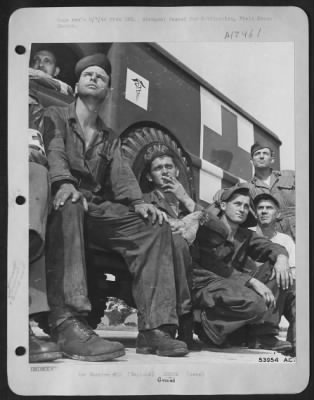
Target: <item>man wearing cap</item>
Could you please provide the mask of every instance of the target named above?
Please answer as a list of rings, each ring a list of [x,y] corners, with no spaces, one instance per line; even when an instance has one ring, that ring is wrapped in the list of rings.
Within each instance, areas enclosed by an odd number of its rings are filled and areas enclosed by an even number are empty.
[[[291,170],[276,171],[271,168],[274,162],[274,154],[273,150],[268,144],[256,142],[251,146],[251,158],[254,168],[254,176],[250,182],[250,189],[251,197],[254,198],[261,193],[270,193],[276,198],[280,206],[280,216],[277,223],[277,231],[288,234],[295,242],[295,172]]]
[[[276,278],[275,282],[284,290],[288,288],[292,280],[289,270],[287,252],[282,246],[276,244],[248,229],[240,227],[246,220],[250,210],[250,198],[248,184],[239,184],[231,188],[222,190],[219,195],[219,202],[209,207],[201,220],[196,240],[198,252],[194,258],[194,300],[201,310],[201,339],[208,339],[216,345],[223,345],[231,333],[246,325],[264,322],[267,326],[267,314],[275,312],[276,300],[274,294],[260,278],[263,270],[265,283],[274,274]],[[291,344],[278,340],[272,333],[258,338],[264,347],[279,351],[284,351],[291,348]],[[257,260],[264,263],[262,268],[257,279],[255,264],[252,260]]]
[[[202,208],[196,204],[188,194],[179,180],[179,169],[176,163],[176,156],[168,146],[160,143],[153,143],[148,147],[144,156],[145,164],[145,169],[144,173],[149,184],[151,191],[144,194],[144,199],[148,202],[153,204],[159,209],[166,213],[173,233],[174,249],[176,255],[175,272],[177,299],[177,311],[179,318],[178,338],[186,343],[190,349],[196,349],[196,345],[193,341],[193,321],[191,292],[192,284],[192,263],[189,246],[195,238],[196,232],[199,225],[199,219],[196,211],[200,211]]]
[[[296,342],[296,323],[295,286],[295,244],[290,236],[276,230],[276,223],[280,212],[279,209],[279,203],[275,197],[267,193],[261,193],[255,197],[253,201],[257,219],[256,233],[261,236],[266,237],[274,243],[277,243],[285,247],[289,255],[289,265],[292,276],[294,280],[293,285],[293,290],[284,291],[285,296],[281,296],[281,304],[278,304],[279,312],[277,323],[283,314],[289,322],[289,326],[287,336],[288,341],[292,344],[292,350],[291,354],[295,356]],[[257,332],[259,327],[256,327]]]
[[[138,312],[138,325],[137,352],[145,354],[155,353],[161,356],[182,356],[188,353],[186,343],[171,338],[169,331],[178,324],[171,231],[169,225],[163,222],[164,215],[152,205],[144,202],[142,193],[133,172],[121,153],[119,139],[103,122],[98,115],[110,89],[111,63],[104,54],[94,54],[81,59],[77,64],[75,70],[78,81],[75,87],[76,101],[67,107],[52,107],[47,111],[45,119],[45,140],[52,184],[53,208],[47,230],[47,283],[49,304],[51,308],[49,322],[53,337],[67,357],[89,361],[108,360],[125,354],[121,343],[106,341],[98,337],[90,328],[84,318],[91,308],[87,294],[84,243],[118,252],[123,257],[132,276],[132,292]]]

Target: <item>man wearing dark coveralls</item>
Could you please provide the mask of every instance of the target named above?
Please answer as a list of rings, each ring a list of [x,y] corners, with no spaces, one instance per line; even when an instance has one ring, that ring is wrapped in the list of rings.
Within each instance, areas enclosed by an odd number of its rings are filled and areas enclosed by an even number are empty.
[[[138,312],[138,325],[137,352],[145,354],[154,353],[161,356],[182,356],[188,353],[186,343],[171,338],[169,331],[178,324],[171,230],[169,224],[163,222],[163,214],[152,205],[145,203],[137,181],[130,167],[121,154],[119,139],[104,123],[98,115],[110,89],[111,64],[104,54],[95,54],[81,59],[74,68],[78,80],[75,89],[77,95],[76,101],[67,107],[52,107],[47,110],[45,121],[45,139],[54,199],[54,209],[49,220],[47,236],[47,285],[49,305],[51,309],[49,320],[52,335],[66,357],[88,361],[109,360],[124,355],[122,344],[105,340],[96,335],[88,325],[84,317],[91,309],[86,286],[86,273],[84,247],[84,234],[87,243],[115,251],[122,255],[132,276],[132,292]]]
[[[289,170],[276,171],[272,169],[272,165],[274,162],[274,153],[272,148],[267,144],[255,142],[251,148],[251,158],[255,171],[254,176],[249,183],[250,187],[250,194],[253,199],[258,195],[262,193],[268,193],[275,197],[279,203],[280,207],[280,217],[277,224],[277,231],[290,235],[295,242],[295,171]]]
[[[174,249],[176,255],[175,272],[175,276],[177,288],[177,311],[179,318],[178,338],[186,342],[190,350],[195,350],[199,349],[193,341],[193,322],[191,290],[192,286],[192,263],[189,246],[195,237],[199,222],[199,217],[193,212],[202,210],[187,193],[185,189],[178,179],[179,177],[179,170],[175,161],[175,156],[169,147],[163,144],[155,143],[148,147],[144,156],[146,164],[144,173],[152,189],[150,192],[144,194],[144,199],[148,202],[153,204],[159,209],[166,213],[173,233]]]
[[[292,282],[292,277],[289,270],[287,251],[281,246],[276,244],[248,229],[240,227],[248,217],[250,206],[249,188],[247,184],[241,184],[221,191],[218,208],[212,207],[204,213],[197,236],[198,253],[195,259],[194,278],[194,297],[196,304],[201,308],[202,340],[207,339],[212,343],[219,346],[224,345],[229,334],[246,325],[256,324],[264,328],[259,337],[259,347],[271,349],[278,351],[285,351],[291,348],[290,343],[276,339],[274,328],[278,329],[280,294],[287,289]],[[255,263],[251,260],[257,260],[264,263],[258,274],[255,270]]]

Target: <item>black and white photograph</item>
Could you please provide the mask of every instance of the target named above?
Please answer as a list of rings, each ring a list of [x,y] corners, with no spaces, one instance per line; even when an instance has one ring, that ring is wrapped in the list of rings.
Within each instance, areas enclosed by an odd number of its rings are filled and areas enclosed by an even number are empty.
[[[286,7],[138,7],[68,8],[33,8],[17,10],[11,18],[9,30],[9,100],[8,167],[9,201],[8,224],[8,375],[10,390],[21,395],[74,395],[241,394],[298,393],[306,388],[309,377],[309,267],[308,90],[307,17],[301,9]]]

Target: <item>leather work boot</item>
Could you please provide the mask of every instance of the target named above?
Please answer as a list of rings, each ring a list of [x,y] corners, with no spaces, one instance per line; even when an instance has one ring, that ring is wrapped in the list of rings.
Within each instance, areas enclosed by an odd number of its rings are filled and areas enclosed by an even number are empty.
[[[271,350],[282,353],[284,354],[289,352],[292,350],[292,346],[290,342],[283,340],[278,339],[275,335],[269,335],[261,335],[256,337],[255,342],[250,341],[249,346],[249,348],[258,349],[262,349]]]
[[[156,354],[159,356],[174,357],[178,357],[186,355],[189,352],[186,344],[183,342],[172,338],[169,332],[163,330],[162,326],[158,329],[148,330],[139,332],[136,343],[136,353],[143,354]]]
[[[52,337],[59,345],[64,357],[82,361],[104,361],[111,360],[124,355],[125,353],[124,346],[118,342],[104,340],[94,332],[83,318],[78,318],[72,317],[67,319],[55,328],[52,331]]]
[[[29,325],[29,362],[32,363],[43,362],[47,362],[62,358],[62,353],[59,348],[57,344],[51,341],[46,340],[42,340],[37,338]]]

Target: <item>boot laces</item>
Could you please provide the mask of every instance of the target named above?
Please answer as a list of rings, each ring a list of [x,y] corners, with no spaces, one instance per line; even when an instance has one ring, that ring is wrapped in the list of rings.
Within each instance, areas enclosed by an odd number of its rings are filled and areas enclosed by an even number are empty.
[[[73,318],[73,320],[74,325],[75,325],[86,339],[86,341],[90,339],[91,337],[96,336],[97,336],[95,332],[93,330],[88,324],[86,320],[82,317],[77,317]]]

